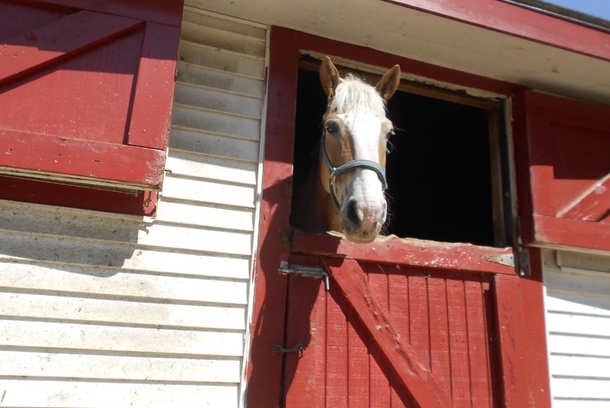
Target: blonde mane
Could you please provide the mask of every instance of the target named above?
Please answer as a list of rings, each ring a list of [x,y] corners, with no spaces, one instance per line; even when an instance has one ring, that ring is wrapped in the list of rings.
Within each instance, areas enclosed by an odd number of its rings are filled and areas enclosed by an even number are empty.
[[[385,101],[373,86],[368,84],[352,74],[348,74],[345,78],[341,78],[335,90],[334,96],[330,103],[330,109],[339,113],[344,113],[350,111],[361,111],[371,112],[378,116],[385,116]]]

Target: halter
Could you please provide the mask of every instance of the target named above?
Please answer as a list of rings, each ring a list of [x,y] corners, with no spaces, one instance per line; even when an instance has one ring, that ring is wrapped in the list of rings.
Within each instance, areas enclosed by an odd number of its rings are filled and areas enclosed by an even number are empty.
[[[384,192],[387,188],[387,182],[385,172],[377,162],[366,160],[352,160],[347,162],[340,166],[335,168],[332,164],[327,153],[325,144],[326,134],[323,130],[321,140],[321,149],[327,169],[329,173],[329,190],[334,204],[337,209],[340,210],[340,203],[339,203],[335,193],[335,179],[339,176],[354,168],[363,168],[373,170],[377,175],[382,184],[382,189]]]

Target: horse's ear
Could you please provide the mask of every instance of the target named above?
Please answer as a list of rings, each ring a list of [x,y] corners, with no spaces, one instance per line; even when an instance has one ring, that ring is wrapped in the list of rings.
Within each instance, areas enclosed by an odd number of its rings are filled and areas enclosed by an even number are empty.
[[[376,86],[377,90],[380,94],[386,101],[390,99],[393,95],[398,87],[400,80],[400,65],[394,65],[391,69],[387,71],[379,81]]]
[[[323,89],[325,93],[329,99],[334,95],[334,91],[339,82],[339,73],[337,69],[328,56],[324,56],[320,68],[320,81]]]

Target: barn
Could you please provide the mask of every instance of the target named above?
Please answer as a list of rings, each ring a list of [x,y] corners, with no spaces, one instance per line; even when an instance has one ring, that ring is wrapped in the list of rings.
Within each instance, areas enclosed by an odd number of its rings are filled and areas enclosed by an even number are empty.
[[[602,408],[610,405],[610,66],[610,12],[569,0],[353,0],[347,1],[141,0],[0,0],[0,407],[288,407],[509,407]],[[318,153],[326,100],[317,74],[326,55],[342,74],[351,73],[373,84],[396,63],[402,75],[386,111],[396,130],[389,140],[386,170],[390,216],[382,236],[367,244],[355,243],[334,232],[316,232],[300,217],[300,208],[314,205],[300,192]]]

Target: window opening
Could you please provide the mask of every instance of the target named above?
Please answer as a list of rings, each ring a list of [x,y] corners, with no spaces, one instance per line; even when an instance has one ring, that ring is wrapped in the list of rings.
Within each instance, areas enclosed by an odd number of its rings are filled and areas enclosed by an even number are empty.
[[[504,247],[512,244],[511,214],[506,141],[501,102],[471,97],[464,94],[403,81],[399,89],[388,103],[388,115],[397,130],[389,139],[386,171],[389,187],[386,193],[389,208],[388,219],[382,233],[386,235],[449,242],[466,242],[480,245]],[[309,224],[302,218],[303,206],[309,205],[304,187],[317,161],[322,130],[322,119],[326,106],[326,98],[319,81],[319,61],[304,56],[301,61],[298,78],[294,163],[293,194],[291,220],[292,226],[310,232],[321,232],[317,226]],[[374,84],[377,76],[339,66],[342,75],[351,72]]]

